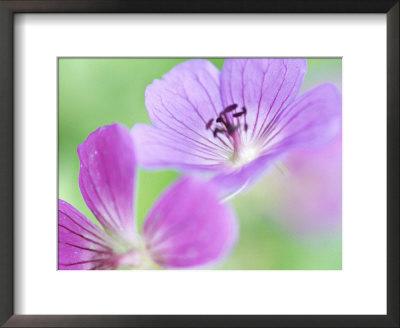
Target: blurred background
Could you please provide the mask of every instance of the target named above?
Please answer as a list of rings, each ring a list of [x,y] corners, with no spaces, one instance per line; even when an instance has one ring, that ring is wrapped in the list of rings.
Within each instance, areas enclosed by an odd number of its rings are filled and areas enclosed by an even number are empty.
[[[240,240],[228,260],[216,269],[267,270],[340,270],[342,266],[341,209],[341,135],[329,144],[312,152],[296,151],[283,158],[267,175],[252,188],[230,200],[236,211],[240,222]],[[76,147],[85,140],[88,135],[102,125],[119,122],[130,128],[137,122],[150,123],[144,103],[144,90],[155,78],[159,79],[175,65],[189,59],[133,58],[59,58],[58,108],[59,180],[59,198],[69,202],[95,223],[95,218],[84,202],[78,185],[79,164]],[[158,171],[150,172],[139,170],[136,211],[139,230],[151,206],[164,189],[180,175],[175,171]],[[307,91],[321,83],[332,82],[341,90],[341,59],[337,58],[308,59],[308,70],[300,93]],[[208,59],[221,69],[225,59]]]

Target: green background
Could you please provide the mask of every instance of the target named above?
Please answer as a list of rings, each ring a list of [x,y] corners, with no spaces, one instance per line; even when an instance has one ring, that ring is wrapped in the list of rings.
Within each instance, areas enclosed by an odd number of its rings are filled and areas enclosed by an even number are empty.
[[[89,218],[95,222],[95,218],[85,204],[79,190],[78,183],[79,163],[76,149],[79,144],[83,142],[90,133],[102,125],[119,122],[130,128],[137,122],[150,123],[144,103],[144,92],[147,85],[151,84],[154,79],[159,78],[177,64],[188,59],[134,58],[60,58],[58,75],[59,89],[58,109],[59,139],[59,198],[72,204]],[[240,220],[240,239],[233,253],[219,269],[341,269],[342,257],[341,224],[326,231],[304,235],[297,233],[288,225],[276,219],[272,220],[268,217],[257,199],[257,189],[265,183],[262,179],[250,192],[239,195],[231,201]],[[140,169],[138,173],[139,180],[137,194],[136,215],[139,228],[151,206],[160,194],[180,174],[170,171],[146,172]],[[341,88],[341,59],[308,59],[308,71],[302,87],[302,92],[324,82],[332,82]],[[224,60],[218,58],[210,60],[221,70]]]

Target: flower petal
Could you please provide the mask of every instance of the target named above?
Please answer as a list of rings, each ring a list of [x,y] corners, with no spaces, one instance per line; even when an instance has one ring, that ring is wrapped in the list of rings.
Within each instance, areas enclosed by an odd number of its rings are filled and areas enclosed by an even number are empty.
[[[217,191],[211,183],[189,177],[181,179],[164,193],[152,209],[143,226],[143,235],[148,250],[155,262],[163,267],[172,268],[194,267],[214,264],[224,258],[232,249],[236,242],[238,233],[237,221],[233,212],[228,206],[219,202]]]
[[[120,124],[112,124],[112,125],[101,127],[89,135],[86,141],[78,147],[78,151],[80,163],[79,185],[84,199],[87,205],[104,228],[116,235],[124,238],[130,242],[136,234],[136,228],[134,220],[133,206],[136,163],[133,142],[128,130]]]
[[[216,155],[218,155],[219,151],[224,149],[222,142],[214,138],[212,131],[206,128],[208,121],[215,118],[222,109],[219,87],[219,71],[213,64],[205,60],[190,60],[174,67],[173,69],[163,76],[162,80],[155,80],[152,84],[148,86],[145,92],[145,102],[152,124],[157,128],[167,132],[172,135],[177,139],[183,139],[186,143],[190,142],[195,146],[200,148],[205,147]]]
[[[91,222],[82,214],[72,206],[65,201],[59,200],[58,217],[58,269],[63,270],[83,270],[107,268],[107,260],[114,255],[110,246],[111,242],[108,235],[102,230]]]
[[[223,165],[218,157],[209,149],[207,145],[202,145],[194,143],[190,140],[181,138],[177,135],[145,124],[136,124],[133,128],[131,132],[134,142],[138,163],[142,166],[149,169],[155,169],[168,167],[178,169],[191,170],[189,169],[204,170],[209,170],[216,169]]]
[[[247,141],[253,140],[267,127],[269,122],[289,105],[296,97],[302,84],[303,79],[307,69],[306,59],[227,59],[224,64],[221,75],[221,93],[224,107],[228,106],[232,104],[237,104],[241,107],[246,107],[247,111],[247,116],[246,118],[249,130],[246,135]]]
[[[300,97],[285,110],[274,125],[269,129],[264,137],[263,146],[269,151],[282,151],[291,148],[311,148],[319,146],[328,142],[334,138],[340,131],[341,127],[341,94],[334,85],[327,83],[319,86],[304,94]]]
[[[265,198],[269,200],[264,209],[267,217],[279,220],[279,223],[295,230],[297,234],[319,234],[324,231],[332,231],[340,227],[342,214],[342,143],[340,132],[328,145],[311,150],[293,150],[285,159],[284,164],[289,174],[284,175],[277,171],[271,172],[258,190],[262,194],[261,198]]]
[[[253,185],[254,183],[264,175],[275,161],[280,154],[277,152],[264,155],[241,167],[230,171],[221,173],[217,175],[211,180],[214,184],[218,186],[220,191],[220,198],[226,198],[231,197],[237,193],[246,189]]]

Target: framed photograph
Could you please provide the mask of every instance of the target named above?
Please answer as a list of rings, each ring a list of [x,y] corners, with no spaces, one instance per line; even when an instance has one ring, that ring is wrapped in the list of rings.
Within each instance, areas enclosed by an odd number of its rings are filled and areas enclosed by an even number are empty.
[[[331,1],[260,1],[185,4],[181,1],[86,1],[0,1],[1,19],[1,158],[0,167],[1,221],[0,322],[4,327],[57,326],[170,326],[361,327],[399,327],[399,241],[399,95],[399,1],[351,1],[339,4]]]

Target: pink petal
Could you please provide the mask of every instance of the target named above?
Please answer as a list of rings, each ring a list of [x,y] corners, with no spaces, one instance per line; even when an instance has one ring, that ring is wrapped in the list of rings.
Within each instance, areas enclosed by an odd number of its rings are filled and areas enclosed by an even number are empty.
[[[342,199],[342,146],[341,133],[333,141],[323,147],[311,150],[299,150],[291,152],[283,162],[289,174],[282,174],[276,170],[271,173],[258,190],[261,197],[269,200],[265,208],[266,216],[272,219],[276,218],[280,223],[295,229],[297,234],[319,233],[340,228],[341,221]]]
[[[170,167],[171,168],[188,170],[192,169],[201,170],[211,170],[222,166],[220,160],[206,144],[202,145],[192,142],[191,140],[182,138],[176,134],[144,124],[136,124],[133,128],[131,132],[134,142],[138,163],[143,166],[149,169],[154,169]]]
[[[135,175],[136,163],[133,143],[128,130],[120,124],[113,124],[112,125],[101,127],[89,135],[86,141],[78,147],[78,152],[81,165],[80,164],[79,184],[83,197],[86,203],[103,227],[117,236],[123,237],[127,240],[132,240],[136,233],[133,209]]]
[[[223,259],[233,248],[237,240],[238,230],[237,222],[233,212],[227,205],[219,203],[217,190],[212,184],[189,177],[181,179],[166,191],[154,206],[144,223],[143,234],[148,250],[155,262],[164,267],[173,268],[195,267],[215,264]]]
[[[290,148],[313,148],[324,144],[332,140],[341,131],[341,94],[334,85],[326,83],[319,86],[304,94],[288,107],[279,117],[276,122],[267,133],[264,138],[264,147],[269,151],[286,150]]]
[[[295,99],[301,86],[307,67],[305,59],[227,59],[224,64],[221,75],[221,93],[224,107],[228,106],[232,104],[237,104],[241,107],[246,107],[247,111],[247,115],[246,119],[249,127],[249,131],[246,135],[249,141],[254,139],[267,127],[269,123]]]
[[[108,235],[102,230],[91,222],[82,214],[72,206],[65,201],[59,200],[58,219],[58,269],[63,270],[84,270],[105,268],[109,268],[107,264],[108,260],[114,255],[110,246],[111,241]]]
[[[162,80],[155,80],[152,84],[147,87],[145,94],[145,102],[152,124],[157,128],[174,137],[180,147],[187,151],[194,149],[197,153],[202,153],[204,157],[220,158],[220,152],[224,150],[224,146],[220,140],[214,138],[211,130],[205,128],[210,119],[215,119],[223,109],[220,96],[219,83],[219,72],[217,68],[207,60],[190,60],[174,67],[173,69],[163,76]],[[165,141],[164,137],[161,137],[161,144]],[[157,142],[158,138],[153,141]],[[176,145],[175,141],[172,145]]]
[[[261,179],[263,175],[267,173],[276,160],[280,153],[277,152],[264,155],[241,167],[232,170],[227,172],[223,172],[213,177],[211,181],[219,187],[220,191],[220,197],[223,198],[232,196],[237,193],[249,188],[256,182]]]

